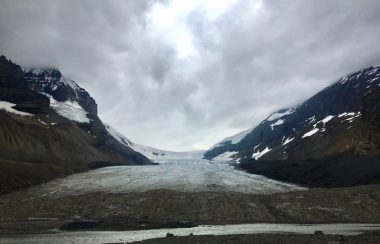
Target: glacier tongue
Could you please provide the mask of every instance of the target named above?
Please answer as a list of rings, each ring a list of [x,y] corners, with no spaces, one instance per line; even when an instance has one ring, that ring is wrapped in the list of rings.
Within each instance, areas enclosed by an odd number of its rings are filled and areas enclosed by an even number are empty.
[[[52,181],[36,189],[37,194],[47,194],[60,196],[65,195],[73,195],[91,192],[110,192],[114,193],[137,192],[141,192],[151,190],[165,189],[186,192],[236,192],[260,194],[269,194],[307,189],[295,185],[269,179],[263,176],[252,174],[239,170],[235,169],[233,165],[225,163],[212,163],[206,160],[200,159],[183,159],[181,160],[159,160],[160,165],[138,166],[120,166],[103,168],[73,175]]]

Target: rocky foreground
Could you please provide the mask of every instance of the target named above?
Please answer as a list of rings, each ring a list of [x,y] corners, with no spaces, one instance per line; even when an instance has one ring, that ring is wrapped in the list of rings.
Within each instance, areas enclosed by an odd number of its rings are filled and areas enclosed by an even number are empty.
[[[327,235],[317,232],[313,235],[277,234],[264,234],[242,235],[236,235],[214,236],[210,235],[204,236],[199,236],[171,237],[147,240],[139,242],[135,242],[133,243],[146,244],[174,244],[181,243],[185,244],[216,243],[223,243],[246,244],[256,243],[265,244],[279,243],[284,244],[297,244],[312,243],[316,244],[329,243],[350,243],[354,244],[362,243],[371,244],[380,243],[380,232],[373,232],[355,236]]]
[[[379,223],[380,215],[380,185],[369,185],[347,188],[323,189],[312,189],[304,191],[281,193],[270,195],[261,195],[238,193],[216,192],[183,192],[163,190],[129,193],[89,193],[80,195],[66,196],[43,195],[35,196],[29,191],[22,191],[0,196],[0,234],[39,233],[59,228],[67,230],[131,230],[176,227],[187,227],[208,224],[277,223]]]

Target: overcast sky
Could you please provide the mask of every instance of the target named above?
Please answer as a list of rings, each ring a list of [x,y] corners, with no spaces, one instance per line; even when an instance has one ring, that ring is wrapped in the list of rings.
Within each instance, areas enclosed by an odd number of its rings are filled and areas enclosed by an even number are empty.
[[[206,149],[225,137],[229,136],[256,125],[272,112],[280,108],[295,105],[346,74],[368,66],[380,64],[380,0],[374,0],[223,0],[165,0],[161,1],[127,0],[110,1],[96,0],[0,0],[0,52],[17,63],[26,67],[55,67],[89,91],[98,103],[100,117],[133,141],[163,149],[179,151],[185,150]]]

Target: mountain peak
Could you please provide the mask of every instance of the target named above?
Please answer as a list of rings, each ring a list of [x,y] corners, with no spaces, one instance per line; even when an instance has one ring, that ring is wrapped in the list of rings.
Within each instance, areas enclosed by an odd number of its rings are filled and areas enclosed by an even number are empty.
[[[23,70],[26,74],[30,73],[34,75],[41,76],[46,76],[61,77],[62,75],[62,74],[57,68],[51,67],[45,67],[43,68],[23,68]]]
[[[58,88],[58,87],[63,85],[68,86],[69,86],[75,91],[79,91],[84,89],[80,87],[72,80],[63,75],[58,69],[54,68],[24,68],[23,70],[25,74],[25,78],[28,82],[49,83],[53,91],[54,90]],[[45,84],[46,87],[49,84]]]
[[[339,84],[343,84],[355,82],[360,82],[365,81],[363,82],[371,83],[375,80],[380,78],[376,78],[376,77],[380,77],[380,66],[370,66],[370,67],[363,69],[354,73],[352,73],[340,79],[337,83]],[[372,77],[374,80],[369,79],[367,78]]]

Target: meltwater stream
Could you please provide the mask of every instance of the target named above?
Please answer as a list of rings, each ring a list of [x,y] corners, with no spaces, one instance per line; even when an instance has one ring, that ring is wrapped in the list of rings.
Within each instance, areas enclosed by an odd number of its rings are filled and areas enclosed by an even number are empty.
[[[68,243],[122,243],[146,240],[156,238],[161,238],[165,237],[167,233],[171,233],[177,236],[186,236],[192,233],[195,235],[218,235],[241,234],[262,234],[267,233],[286,234],[290,233],[303,234],[311,234],[317,231],[322,231],[326,234],[341,235],[357,235],[369,231],[380,230],[380,224],[330,224],[308,225],[286,224],[240,224],[236,225],[204,226],[189,228],[165,229],[160,229],[133,231],[89,231],[67,232],[60,232],[49,234],[20,235],[16,236],[0,236],[0,243],[36,243],[40,244],[45,243],[55,243],[59,244]]]

